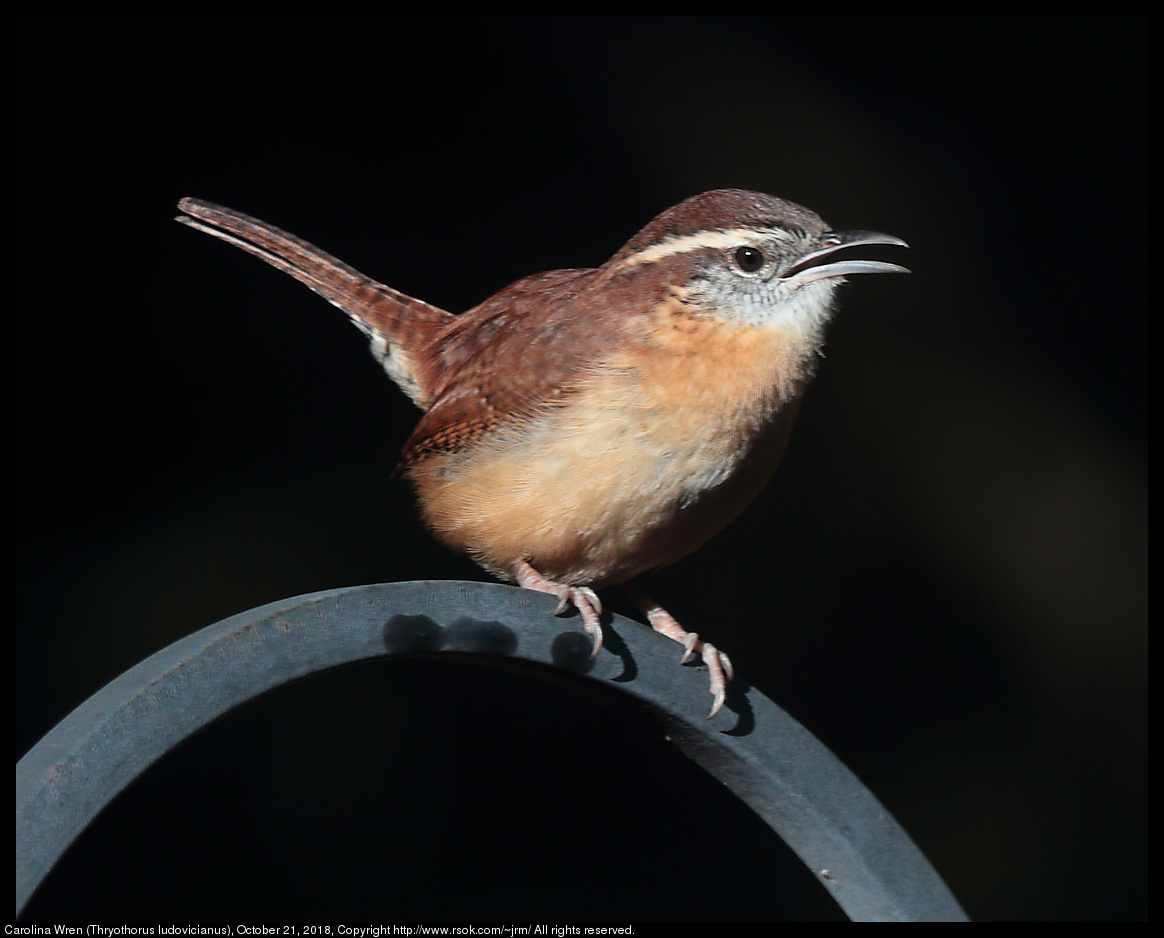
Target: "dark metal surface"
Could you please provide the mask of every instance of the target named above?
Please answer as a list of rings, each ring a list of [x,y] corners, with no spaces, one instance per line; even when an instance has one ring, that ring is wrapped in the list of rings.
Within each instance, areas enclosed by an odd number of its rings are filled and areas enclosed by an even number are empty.
[[[676,667],[675,643],[618,616],[606,627],[618,636],[591,662],[589,637],[576,630],[577,619],[554,618],[554,598],[497,584],[441,581],[375,585],[329,591],[284,600],[223,620],[163,649],[110,683],[64,719],[18,763],[16,775],[16,913],[71,843],[120,791],[178,743],[224,713],[284,683],[348,662],[395,655],[454,653],[474,655],[483,667],[501,661],[529,661],[607,682],[648,704],[671,741],[751,807],[825,883],[837,903],[853,920],[965,920],[961,907],[912,841],[865,787],[821,743],[773,703],[753,690],[729,697],[726,709],[709,722],[706,674],[702,669]]]

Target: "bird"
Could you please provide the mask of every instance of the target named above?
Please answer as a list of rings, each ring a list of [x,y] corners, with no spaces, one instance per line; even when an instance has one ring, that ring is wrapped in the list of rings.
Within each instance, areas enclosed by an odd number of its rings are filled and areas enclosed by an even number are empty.
[[[371,353],[423,414],[406,442],[397,468],[412,484],[421,517],[436,539],[502,580],[558,598],[557,614],[576,609],[597,656],[603,641],[601,589],[619,585],[640,609],[653,629],[683,645],[682,664],[698,656],[707,667],[712,717],[721,710],[735,670],[729,656],[682,625],[637,584],[639,576],[683,560],[739,515],[768,482],[780,461],[835,310],[837,288],[850,274],[908,272],[904,266],[836,254],[844,249],[872,245],[909,246],[900,238],[872,230],[832,230],[814,211],[772,195],[740,189],[717,189],[694,195],[661,212],[600,266],[542,272],[519,279],[465,312],[454,314],[375,281],[300,238],[241,212],[199,199],[182,198],[176,220],[251,253],[301,282],[342,310],[370,341]]]

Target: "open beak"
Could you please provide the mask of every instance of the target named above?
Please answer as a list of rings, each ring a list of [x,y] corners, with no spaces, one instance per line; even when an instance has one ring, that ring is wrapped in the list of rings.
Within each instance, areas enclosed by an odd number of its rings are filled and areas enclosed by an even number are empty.
[[[818,262],[840,250],[859,245],[888,245],[908,247],[906,241],[891,235],[872,231],[855,230],[827,233],[821,240],[821,247],[805,255],[786,271],[781,279],[788,280],[794,279],[801,285],[823,279],[838,278],[860,273],[910,273],[907,268],[891,263],[869,260],[839,260],[823,264]]]

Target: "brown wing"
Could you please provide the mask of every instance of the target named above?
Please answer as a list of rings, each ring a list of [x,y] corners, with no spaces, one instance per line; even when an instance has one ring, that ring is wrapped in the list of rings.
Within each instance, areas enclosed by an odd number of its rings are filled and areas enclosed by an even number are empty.
[[[409,466],[433,454],[458,452],[498,426],[519,422],[565,400],[611,339],[595,327],[594,291],[588,290],[599,269],[557,270],[524,278],[459,317],[436,338],[431,351],[442,377],[435,389],[433,405],[422,418],[405,447],[401,465]]]

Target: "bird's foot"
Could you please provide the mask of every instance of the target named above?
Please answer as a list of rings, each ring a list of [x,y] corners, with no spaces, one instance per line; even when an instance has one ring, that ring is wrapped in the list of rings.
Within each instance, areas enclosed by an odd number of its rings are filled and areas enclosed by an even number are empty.
[[[592,659],[597,655],[603,644],[603,636],[600,620],[602,612],[602,605],[595,591],[588,587],[573,587],[553,581],[541,574],[526,561],[518,561],[512,565],[511,572],[520,587],[554,595],[559,599],[559,605],[553,614],[560,615],[572,604],[582,617],[584,630],[592,637],[593,645],[591,655]]]
[[[696,633],[685,630],[676,619],[654,600],[632,584],[624,584],[623,589],[644,614],[653,629],[683,645],[685,651],[679,663],[686,663],[694,654],[698,654],[709,670],[709,681],[713,702],[708,718],[714,717],[724,705],[727,685],[734,677],[734,670],[729,657],[709,642],[702,641]]]

